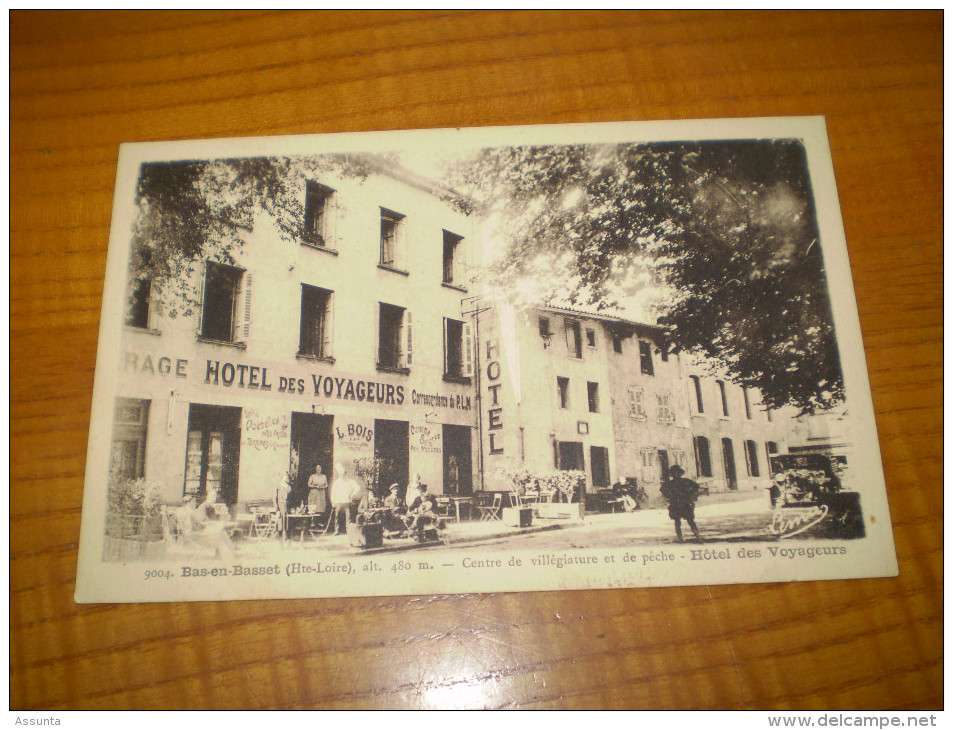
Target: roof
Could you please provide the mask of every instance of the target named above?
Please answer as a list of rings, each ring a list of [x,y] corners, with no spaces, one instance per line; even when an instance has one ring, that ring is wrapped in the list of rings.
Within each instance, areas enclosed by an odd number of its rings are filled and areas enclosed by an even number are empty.
[[[544,311],[570,315],[585,318],[637,328],[650,330],[660,334],[664,334],[664,329],[658,325],[640,322],[625,318],[607,314],[592,311],[581,308],[569,308],[550,305],[541,305],[538,308]]]

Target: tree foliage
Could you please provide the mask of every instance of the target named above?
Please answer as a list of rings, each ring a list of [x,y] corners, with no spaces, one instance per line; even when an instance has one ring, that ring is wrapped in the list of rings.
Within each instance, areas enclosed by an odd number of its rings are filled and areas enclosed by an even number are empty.
[[[137,215],[133,225],[129,283],[130,299],[140,282],[148,279],[153,285],[153,297],[160,297],[164,311],[171,316],[190,315],[197,304],[192,283],[196,264],[205,259],[233,265],[239,251],[261,215],[270,218],[281,240],[297,243],[301,235],[304,216],[303,192],[306,181],[330,173],[362,180],[391,161],[382,156],[334,154],[336,155],[263,157],[147,163],[142,165],[136,191]]]
[[[469,213],[502,215],[507,249],[490,272],[498,285],[510,286],[522,277],[547,270],[572,273],[569,302],[611,310],[621,298],[645,286],[645,271],[666,294],[659,299],[659,322],[666,330],[674,349],[699,352],[716,361],[733,381],[761,390],[765,407],[793,404],[806,413],[832,406],[843,398],[843,385],[830,308],[830,303],[804,150],[796,140],[771,140],[685,144],[544,146],[485,149],[459,166],[452,175],[452,186],[467,193],[460,206]]]

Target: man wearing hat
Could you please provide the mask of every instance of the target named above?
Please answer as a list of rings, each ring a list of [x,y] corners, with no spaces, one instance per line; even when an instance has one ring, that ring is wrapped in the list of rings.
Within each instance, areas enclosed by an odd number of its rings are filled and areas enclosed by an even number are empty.
[[[697,483],[684,477],[684,469],[678,465],[674,465],[669,469],[670,479],[661,489],[662,496],[669,502],[669,517],[674,520],[676,533],[678,542],[682,542],[681,520],[685,519],[699,543],[703,542],[694,519],[695,502],[701,489]]]

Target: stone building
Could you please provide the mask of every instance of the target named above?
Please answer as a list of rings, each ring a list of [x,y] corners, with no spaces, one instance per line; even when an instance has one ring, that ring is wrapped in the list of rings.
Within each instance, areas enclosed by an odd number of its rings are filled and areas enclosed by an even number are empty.
[[[520,310],[505,304],[486,305],[474,315],[480,407],[481,457],[488,488],[504,488],[496,476],[506,465],[523,464],[530,470],[579,469],[585,472],[588,492],[634,477],[653,496],[672,465],[682,465],[687,475],[714,492],[757,489],[767,485],[769,454],[786,451],[792,420],[787,412],[773,413],[759,406],[760,395],[710,374],[704,362],[668,352],[660,327],[605,315],[552,307],[537,307]]]
[[[146,478],[162,485],[165,502],[214,490],[226,504],[272,499],[280,476],[290,469],[301,492],[317,464],[330,477],[335,464],[342,463],[353,475],[356,461],[376,456],[383,460],[382,485],[398,482],[403,489],[415,473],[437,493],[469,494],[473,488],[476,412],[471,377],[471,348],[461,306],[477,232],[472,221],[454,212],[427,180],[396,168],[364,179],[330,174],[301,183],[299,193],[304,209],[300,242],[284,241],[266,216],[260,216],[233,263],[224,264],[212,254],[194,264],[190,280],[198,305],[193,313],[174,317],[159,307],[147,281],[136,292],[122,334],[111,460],[112,478]]]

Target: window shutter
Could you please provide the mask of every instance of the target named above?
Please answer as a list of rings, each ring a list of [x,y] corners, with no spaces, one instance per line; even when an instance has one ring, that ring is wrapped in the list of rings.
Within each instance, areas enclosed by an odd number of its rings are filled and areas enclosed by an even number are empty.
[[[332,192],[327,201],[325,220],[326,231],[325,232],[326,238],[325,247],[335,250],[339,250],[338,227],[339,210],[338,197],[337,192]]]
[[[333,344],[333,312],[334,292],[329,292],[325,301],[324,316],[324,325],[323,330],[324,336],[322,356],[328,358],[333,357],[332,342]]]
[[[470,323],[464,322],[464,377],[472,377],[474,368],[472,327]]]
[[[205,283],[207,275],[207,262],[202,268],[201,274],[199,278],[197,292],[197,326],[196,333],[200,338],[203,334],[203,320],[205,304]]]
[[[402,367],[409,368],[412,364],[413,345],[412,316],[410,311],[405,309],[402,326],[402,358],[403,360]]]
[[[449,358],[448,320],[445,316],[443,319],[443,372],[446,376],[450,371],[449,366],[450,365]]]
[[[242,341],[248,341],[250,333],[251,311],[252,272],[246,272],[245,277],[243,312]]]

